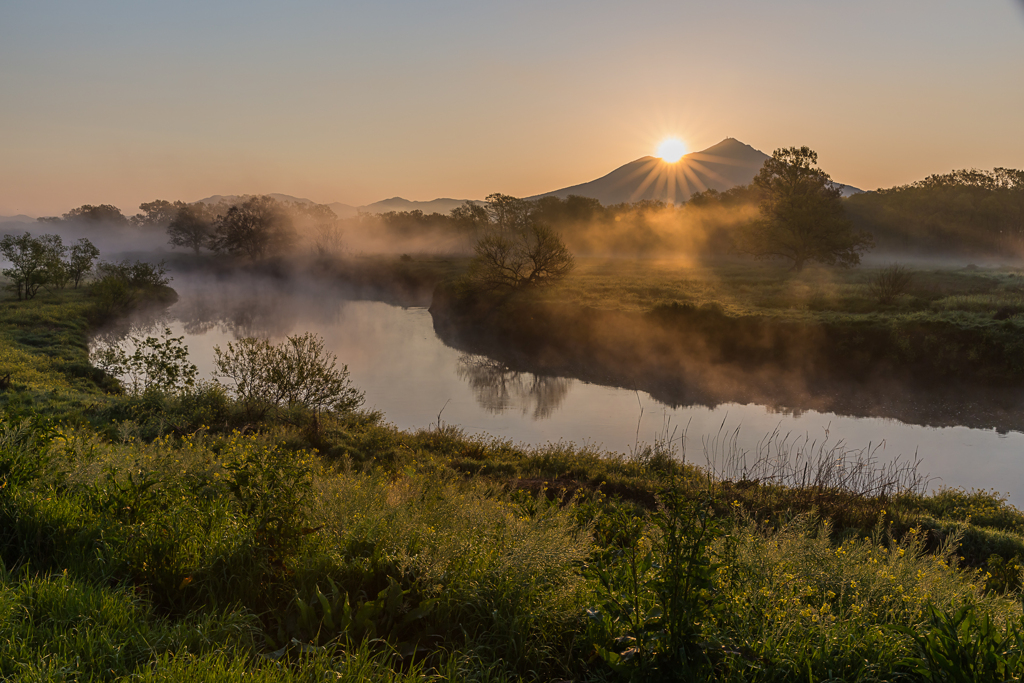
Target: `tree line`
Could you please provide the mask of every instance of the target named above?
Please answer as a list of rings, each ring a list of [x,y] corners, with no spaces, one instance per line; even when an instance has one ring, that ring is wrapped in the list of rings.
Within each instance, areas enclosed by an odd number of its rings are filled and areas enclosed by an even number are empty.
[[[963,170],[929,177],[913,184],[841,198],[838,187],[817,164],[817,155],[807,147],[776,150],[752,183],[725,191],[708,190],[696,193],[683,205],[648,200],[604,206],[598,200],[580,196],[546,197],[530,201],[495,193],[482,202],[467,202],[446,214],[397,211],[340,219],[325,205],[282,202],[267,196],[247,196],[234,205],[158,200],[141,204],[139,213],[127,218],[114,205],[84,205],[61,216],[39,219],[49,223],[92,223],[166,230],[170,245],[200,253],[205,250],[257,260],[294,249],[302,234],[316,256],[335,258],[344,252],[344,235],[382,235],[396,243],[413,238],[452,243],[502,262],[511,280],[530,279],[525,263],[536,259],[524,245],[529,233],[535,245],[545,243],[553,249],[552,232],[571,253],[647,257],[681,254],[747,254],[759,258],[781,258],[798,270],[809,261],[852,266],[872,243],[882,248],[915,251],[997,253],[1024,248],[1024,171],[1002,168],[991,171]],[[517,249],[506,240],[515,233]]]
[[[996,168],[991,171],[972,169],[956,170],[947,174],[933,175],[914,183],[854,196],[845,201],[851,219],[859,228],[871,232],[879,246],[891,249],[940,253],[996,254],[1019,253],[1024,249],[1024,171],[1005,168]]]

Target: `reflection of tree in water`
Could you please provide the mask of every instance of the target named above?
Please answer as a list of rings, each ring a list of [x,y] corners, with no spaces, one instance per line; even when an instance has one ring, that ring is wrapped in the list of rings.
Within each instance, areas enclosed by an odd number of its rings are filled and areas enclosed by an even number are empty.
[[[235,337],[280,338],[293,331],[300,318],[306,321],[312,320],[328,324],[337,320],[342,308],[334,297],[317,296],[313,293],[301,298],[263,288],[244,293],[234,288],[228,291],[215,293],[195,293],[182,299],[173,309],[174,316],[182,323],[185,333],[193,335],[203,334],[215,328],[231,333]]]
[[[519,408],[524,415],[531,413],[534,419],[549,418],[564,400],[574,381],[569,378],[542,376],[512,370],[502,362],[478,355],[464,354],[459,359],[457,370],[458,376],[468,382],[481,406],[492,413],[499,414],[511,408]]]
[[[139,337],[156,336],[171,324],[173,318],[163,309],[142,310],[127,318],[116,320],[105,326],[92,337],[91,344],[95,346],[111,346],[116,345],[129,336]]]
[[[254,337],[274,339],[282,338],[296,329],[301,321],[303,325],[318,324],[325,326],[335,324],[344,317],[345,302],[334,296],[324,296],[323,286],[299,282],[283,282],[259,277],[238,277],[227,279],[203,278],[181,278],[178,302],[169,309],[158,309],[141,311],[100,331],[93,339],[94,343],[105,344],[116,343],[128,336],[151,336],[178,321],[184,334],[196,338],[215,330],[227,333],[235,338]]]
[[[199,335],[204,334],[215,328],[219,324],[217,307],[211,304],[208,299],[197,296],[192,296],[178,303],[175,307],[175,313],[178,320],[182,323],[184,332],[190,335]]]

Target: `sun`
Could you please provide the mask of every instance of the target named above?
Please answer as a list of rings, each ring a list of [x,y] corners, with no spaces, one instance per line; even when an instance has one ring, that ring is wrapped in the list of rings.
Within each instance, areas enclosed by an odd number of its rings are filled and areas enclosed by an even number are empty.
[[[677,138],[667,138],[658,145],[656,155],[667,163],[675,163],[687,153],[686,144]]]

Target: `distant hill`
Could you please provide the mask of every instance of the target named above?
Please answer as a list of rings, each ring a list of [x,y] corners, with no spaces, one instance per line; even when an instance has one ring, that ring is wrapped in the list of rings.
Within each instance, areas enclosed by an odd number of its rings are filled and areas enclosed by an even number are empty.
[[[646,156],[629,163],[596,180],[529,197],[531,199],[553,196],[563,199],[571,195],[595,198],[605,205],[646,200],[656,200],[674,203],[683,203],[695,193],[709,189],[724,191],[736,186],[749,184],[770,156],[733,138],[727,138],[720,143],[701,151],[688,154],[674,164],[656,157]],[[844,197],[863,192],[851,186],[841,185]]]
[[[398,197],[394,197],[358,207],[336,202],[327,204],[339,218],[350,218],[360,213],[384,213],[392,211],[410,211],[419,210],[426,214],[435,213],[447,214],[453,209],[468,201],[483,203],[478,200],[466,200],[446,198],[440,198],[428,201],[413,201]],[[239,195],[213,195],[197,201],[197,203],[216,204],[222,203],[235,204],[243,198]],[[306,198],[301,198],[279,193],[270,193],[269,196],[277,200],[304,204],[316,202]]]
[[[435,213],[447,214],[453,209],[462,205],[467,201],[472,201],[476,203],[483,203],[478,200],[465,200],[446,198],[440,198],[428,201],[411,201],[398,197],[394,197],[359,207],[359,211],[367,213],[385,213],[391,211],[410,211],[419,210],[426,214]]]
[[[36,218],[35,218],[22,214],[11,216],[0,216],[0,224],[32,223],[36,223]]]

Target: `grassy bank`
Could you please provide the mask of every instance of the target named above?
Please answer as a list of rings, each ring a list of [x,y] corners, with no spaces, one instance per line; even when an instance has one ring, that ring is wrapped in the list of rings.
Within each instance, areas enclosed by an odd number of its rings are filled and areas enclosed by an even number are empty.
[[[979,677],[1020,677],[1023,648],[1017,561],[1024,552],[1024,515],[989,494],[952,491],[926,496],[914,491],[912,473],[864,470],[854,478],[831,457],[817,459],[816,478],[717,477],[681,462],[665,442],[614,455],[563,443],[530,450],[502,440],[466,436],[454,425],[401,433],[375,414],[336,415],[313,423],[297,409],[255,423],[220,387],[204,385],[172,394],[108,395],[102,379],[90,383],[66,365],[83,361],[91,301],[87,295],[68,291],[51,299],[4,303],[3,342],[22,355],[17,390],[0,393],[5,406],[0,447],[0,674],[13,680],[111,680],[132,675],[144,680],[627,680],[940,680],[944,657],[974,660]]]
[[[537,370],[554,374],[575,374],[580,368],[618,384],[650,377],[644,388],[658,393],[657,381],[684,385],[696,373],[760,370],[793,372],[825,378],[893,378],[1017,385],[1024,377],[1024,276],[1012,269],[911,270],[910,286],[883,305],[872,288],[884,269],[812,270],[793,274],[771,265],[724,262],[714,266],[685,266],[652,262],[587,262],[562,282],[550,287],[500,296],[484,296],[451,283],[440,288],[432,306],[452,340],[493,347],[499,340],[519,362],[543,357],[546,366]]]

